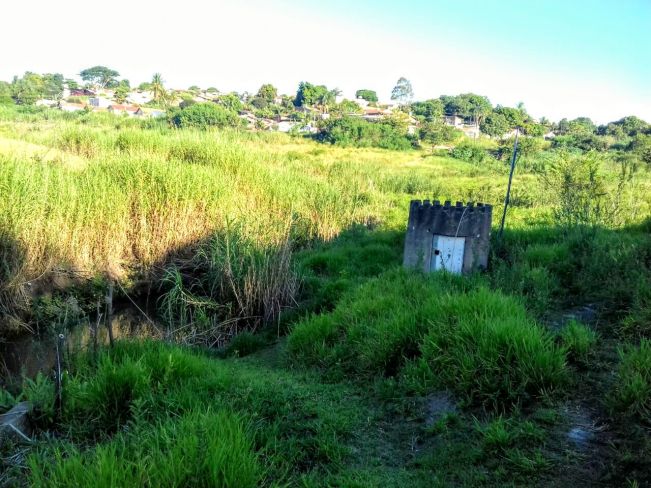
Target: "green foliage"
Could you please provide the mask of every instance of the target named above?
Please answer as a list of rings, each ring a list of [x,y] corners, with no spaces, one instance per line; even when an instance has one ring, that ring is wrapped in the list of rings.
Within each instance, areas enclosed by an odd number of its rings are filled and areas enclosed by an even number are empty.
[[[569,358],[582,364],[586,364],[596,345],[598,337],[596,332],[589,327],[575,320],[570,320],[563,328],[560,333],[560,338],[563,345],[567,351]]]
[[[427,122],[440,122],[444,111],[443,103],[437,99],[433,99],[420,102],[415,102],[411,104],[411,110],[414,116]]]
[[[223,128],[226,127],[238,127],[241,123],[237,113],[213,103],[197,103],[182,109],[169,110],[168,119],[173,126],[180,128],[190,128],[207,129],[211,127]]]
[[[464,141],[454,147],[450,152],[450,154],[453,158],[458,159],[475,164],[482,164],[489,156],[483,147],[471,141]]]
[[[629,150],[633,151],[639,158],[640,160],[649,165],[651,165],[651,134],[648,135],[638,134],[631,141],[629,146]]]
[[[508,408],[529,402],[564,385],[567,378],[564,353],[554,345],[552,336],[540,326],[529,320],[523,307],[511,298],[481,288],[464,295],[448,295],[441,299],[437,313],[431,315],[429,327],[420,348],[422,357],[414,361],[406,370],[405,375],[409,383],[418,390],[434,387],[447,387],[465,399],[470,404],[482,404],[500,408]]]
[[[31,485],[41,487],[84,486],[113,487],[170,486],[257,487],[262,475],[261,465],[253,450],[253,444],[242,421],[232,413],[208,410],[186,412],[181,417],[162,421],[156,430],[152,431],[140,424],[135,424],[130,432],[120,434],[108,443],[86,452],[70,447],[54,452],[53,464],[33,455],[29,460]]]
[[[103,66],[96,66],[82,70],[79,75],[83,81],[97,85],[103,88],[116,81],[116,78],[120,76],[117,71]]]
[[[620,362],[615,383],[609,397],[610,407],[617,413],[636,417],[647,423],[651,423],[651,341],[643,339],[637,347],[631,346],[619,349]]]
[[[251,354],[263,348],[268,343],[260,336],[247,331],[245,331],[236,335],[229,343],[225,350],[226,356],[243,357]]]
[[[366,121],[360,118],[344,116],[340,118],[332,118],[325,121],[318,136],[320,141],[343,146],[370,147],[378,147],[386,149],[406,150],[412,147],[412,144],[406,133],[398,129],[388,121],[372,122]]]
[[[239,97],[236,93],[228,93],[230,94],[221,95],[218,100],[220,105],[221,105],[228,110],[236,113],[240,112],[243,108],[243,104]]]
[[[372,90],[366,89],[361,89],[356,91],[355,96],[356,98],[360,98],[369,102],[378,102],[378,97],[376,92]]]
[[[333,312],[311,317],[297,324],[289,336],[288,350],[296,362],[323,367],[330,375],[353,373],[365,376],[375,374],[394,375],[400,373],[409,387],[423,393],[434,388],[448,388],[469,402],[505,407],[527,402],[564,384],[566,377],[564,353],[554,345],[552,336],[527,318],[523,307],[514,300],[481,288],[462,294],[468,283],[446,275],[426,277],[393,271],[371,281],[341,300]]]
[[[509,121],[503,114],[496,112],[488,114],[480,124],[480,131],[492,137],[501,137],[508,133],[511,128]]]
[[[463,133],[459,130],[451,126],[438,122],[423,122],[419,129],[419,136],[422,141],[432,145],[436,145],[455,142],[462,137]]]
[[[300,82],[294,102],[295,107],[309,106],[313,106],[318,104],[328,95],[329,91],[325,85],[314,85],[308,82]]]
[[[265,100],[269,103],[273,103],[275,99],[278,95],[277,89],[271,84],[263,84],[258,91],[256,96]]]

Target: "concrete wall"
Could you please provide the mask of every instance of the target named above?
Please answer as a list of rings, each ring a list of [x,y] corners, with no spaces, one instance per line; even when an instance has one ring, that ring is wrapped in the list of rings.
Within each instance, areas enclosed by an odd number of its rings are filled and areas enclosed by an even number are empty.
[[[462,271],[465,274],[477,269],[483,269],[487,268],[492,216],[492,206],[479,203],[475,206],[472,202],[465,205],[458,201],[454,207],[448,200],[442,205],[436,200],[433,205],[429,200],[413,200],[410,205],[408,228],[405,243],[403,265],[429,272],[432,256],[433,235],[440,235],[465,238],[465,246]]]

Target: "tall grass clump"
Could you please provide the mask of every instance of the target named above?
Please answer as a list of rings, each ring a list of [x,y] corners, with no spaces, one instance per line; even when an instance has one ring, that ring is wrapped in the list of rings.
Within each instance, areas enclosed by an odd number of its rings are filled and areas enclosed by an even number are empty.
[[[120,434],[107,443],[85,451],[69,447],[48,454],[41,452],[29,458],[30,485],[37,487],[88,486],[107,487],[176,487],[180,486],[197,487],[257,487],[262,479],[263,470],[245,425],[237,416],[229,412],[208,410],[206,411],[191,411],[179,417],[161,421],[153,430],[136,422],[128,432]]]
[[[193,258],[181,267],[169,267],[161,283],[163,292],[159,300],[160,315],[171,330],[171,335],[182,342],[221,345],[244,330],[255,331],[259,326],[277,321],[284,309],[295,304],[299,286],[299,279],[292,263],[292,243],[288,240],[262,248],[236,232],[228,232],[223,235],[215,235],[206,243],[200,246]]]
[[[642,338],[638,346],[626,346],[619,350],[620,362],[613,388],[608,398],[611,409],[615,412],[640,419],[647,424],[651,424],[651,341]]]
[[[473,284],[472,280],[441,274],[431,276],[396,271],[384,274],[345,296],[332,312],[312,316],[296,325],[288,338],[288,352],[297,363],[320,367],[330,374],[352,373],[363,376],[376,375],[399,375],[410,389],[424,393],[433,389],[447,388],[456,393],[468,403],[507,408],[532,401],[564,385],[567,378],[564,351],[555,345],[553,336],[528,318],[525,308],[516,300]]]
[[[597,342],[598,337],[596,332],[587,326],[575,320],[570,320],[563,328],[560,333],[560,338],[563,346],[567,351],[569,358],[583,364],[587,364],[590,355],[593,351]]]
[[[530,402],[564,385],[567,375],[564,352],[555,345],[552,335],[528,318],[525,309],[517,300],[482,288],[463,294],[446,295],[440,302],[438,311],[429,318],[428,331],[421,344],[421,357],[411,364],[405,374],[407,381],[421,391],[425,387],[447,388],[455,392],[468,403],[486,405],[498,408],[506,408]]]

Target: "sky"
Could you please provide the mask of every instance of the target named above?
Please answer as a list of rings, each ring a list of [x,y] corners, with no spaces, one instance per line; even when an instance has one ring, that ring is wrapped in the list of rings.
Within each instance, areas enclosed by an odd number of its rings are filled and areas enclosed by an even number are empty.
[[[160,72],[169,88],[216,87],[221,91],[256,92],[262,83],[273,83],[281,93],[294,94],[300,80],[340,88],[346,97],[353,98],[357,88],[375,89],[382,100],[387,100],[399,76],[411,80],[416,100],[469,92],[488,96],[493,104],[513,106],[522,101],[531,115],[555,120],[587,116],[600,124],[632,114],[651,122],[651,0],[237,0],[185,0],[181,2],[158,0],[112,0],[108,2],[25,0],[3,4],[0,34],[0,79],[7,80],[26,71],[59,72],[73,79],[82,69],[96,65],[111,66],[134,86]]]

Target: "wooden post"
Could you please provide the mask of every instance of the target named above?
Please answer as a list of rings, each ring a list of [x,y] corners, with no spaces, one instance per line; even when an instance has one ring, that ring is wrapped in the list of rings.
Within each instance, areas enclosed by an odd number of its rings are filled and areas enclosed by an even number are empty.
[[[112,325],[113,311],[113,289],[114,285],[112,279],[109,282],[107,294],[106,298],[107,312],[106,322],[108,333],[109,339],[109,343],[110,347],[113,347],[114,341]]]
[[[98,342],[98,336],[99,326],[101,319],[102,314],[101,313],[100,301],[99,298],[97,302],[96,319],[94,325],[91,325],[92,345],[94,358],[98,357],[97,356]]]
[[[63,357],[63,353],[65,342],[65,337],[62,333],[57,336],[56,349],[55,382],[55,404],[58,417],[61,417],[63,405],[63,392],[62,377],[64,366]]]

